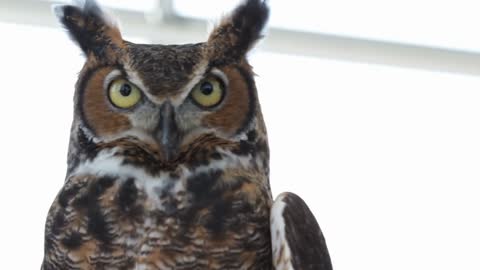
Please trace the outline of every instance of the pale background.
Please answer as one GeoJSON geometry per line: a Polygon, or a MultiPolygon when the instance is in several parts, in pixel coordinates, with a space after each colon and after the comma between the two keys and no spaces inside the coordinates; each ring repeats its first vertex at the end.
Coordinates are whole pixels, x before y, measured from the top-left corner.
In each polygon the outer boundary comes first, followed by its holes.
{"type": "MultiPolygon", "coordinates": [[[[358,269],[379,270],[392,269],[480,269],[480,29],[480,3],[476,1],[431,0],[401,1],[314,0],[292,1],[270,0],[272,11],[271,29],[267,33],[267,37],[249,56],[257,74],[257,85],[269,133],[271,150],[271,182],[274,195],[291,190],[302,196],[316,216],[324,232],[335,270],[358,269]]],[[[0,135],[1,180],[0,197],[0,251],[3,269],[39,269],[43,254],[43,228],[48,208],[62,185],[65,174],[67,145],[72,111],[73,87],[84,58],[55,22],[46,1],[23,0],[13,1],[0,0],[0,72],[1,76],[0,135]]],[[[152,0],[105,1],[120,18],[128,39],[140,42],[200,42],[207,34],[203,19],[212,22],[239,1],[211,0],[196,1],[190,0],[158,1],[152,0]]]]}

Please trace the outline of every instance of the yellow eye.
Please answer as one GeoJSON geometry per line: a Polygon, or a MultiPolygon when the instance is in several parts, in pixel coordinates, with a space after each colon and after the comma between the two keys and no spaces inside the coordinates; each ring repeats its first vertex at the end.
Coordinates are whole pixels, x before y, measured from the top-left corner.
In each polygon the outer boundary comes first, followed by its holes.
{"type": "Polygon", "coordinates": [[[194,102],[198,105],[202,107],[207,107],[207,108],[215,106],[219,104],[222,100],[224,96],[224,83],[217,78],[213,77],[208,77],[197,84],[191,92],[191,96],[194,102]]]}
{"type": "Polygon", "coordinates": [[[117,106],[117,107],[125,109],[130,108],[137,104],[141,99],[142,95],[140,90],[134,85],[123,79],[117,79],[111,83],[108,92],[109,98],[113,105],[117,106]]]}

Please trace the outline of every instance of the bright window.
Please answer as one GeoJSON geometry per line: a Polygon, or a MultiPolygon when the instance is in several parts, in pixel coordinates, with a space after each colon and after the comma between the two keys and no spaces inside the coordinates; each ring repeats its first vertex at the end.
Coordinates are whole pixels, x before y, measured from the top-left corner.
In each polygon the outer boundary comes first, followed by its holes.
{"type": "MultiPolygon", "coordinates": [[[[468,0],[445,1],[425,0],[420,1],[416,0],[391,1],[375,0],[354,1],[350,0],[305,0],[289,1],[271,0],[272,13],[270,25],[289,29],[330,34],[414,44],[437,47],[442,47],[475,51],[480,51],[480,39],[478,34],[478,25],[480,25],[480,17],[477,13],[480,8],[480,2],[468,0]]],[[[174,2],[177,12],[183,16],[208,19],[218,17],[220,11],[229,11],[241,0],[207,0],[203,1],[175,0],[174,2]]]]}
{"type": "MultiPolygon", "coordinates": [[[[103,6],[120,9],[137,11],[146,12],[152,11],[157,5],[158,1],[156,0],[134,0],[136,1],[128,0],[96,0],[97,2],[103,6]]],[[[58,2],[63,3],[72,3],[72,0],[41,0],[44,1],[48,1],[58,3],[58,2]]]]}

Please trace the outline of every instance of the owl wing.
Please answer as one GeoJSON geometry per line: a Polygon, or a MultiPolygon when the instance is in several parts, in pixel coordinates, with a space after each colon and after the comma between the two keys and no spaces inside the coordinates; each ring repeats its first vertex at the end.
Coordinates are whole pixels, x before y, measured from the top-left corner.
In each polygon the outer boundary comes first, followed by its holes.
{"type": "Polygon", "coordinates": [[[273,263],[276,270],[332,270],[331,261],[324,237],[320,228],[315,218],[304,201],[298,196],[292,193],[282,193],[275,201],[272,207],[270,218],[273,255],[273,263]]]}

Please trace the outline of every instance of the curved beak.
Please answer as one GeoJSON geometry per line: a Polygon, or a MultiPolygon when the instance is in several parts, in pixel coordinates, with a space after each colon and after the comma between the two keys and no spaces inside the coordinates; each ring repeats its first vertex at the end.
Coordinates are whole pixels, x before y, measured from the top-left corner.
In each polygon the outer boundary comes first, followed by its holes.
{"type": "Polygon", "coordinates": [[[167,101],[160,109],[160,119],[157,127],[155,130],[154,136],[161,149],[162,155],[166,161],[170,161],[175,159],[177,157],[178,153],[181,136],[178,126],[175,119],[175,112],[173,107],[171,103],[167,101]]]}

